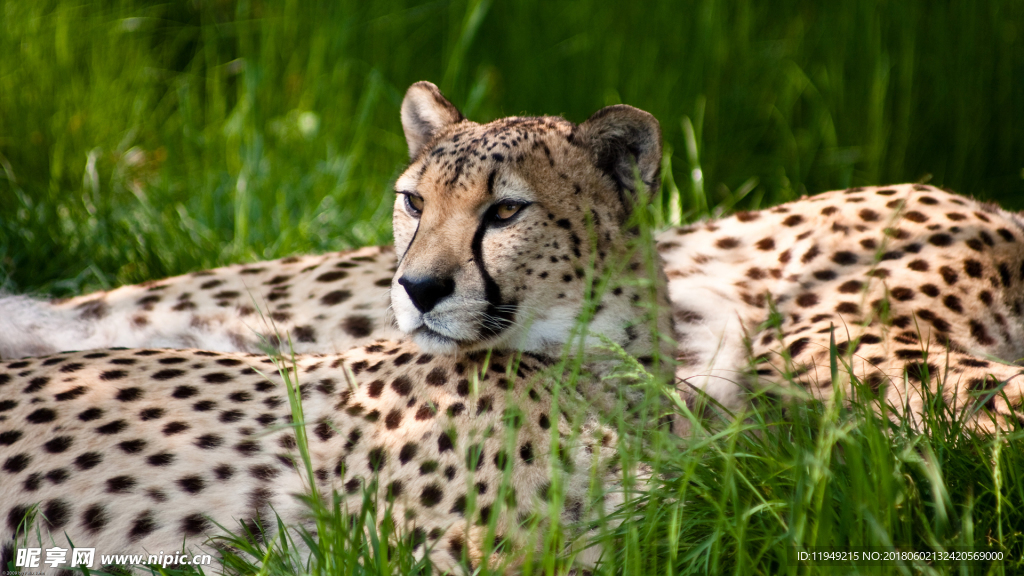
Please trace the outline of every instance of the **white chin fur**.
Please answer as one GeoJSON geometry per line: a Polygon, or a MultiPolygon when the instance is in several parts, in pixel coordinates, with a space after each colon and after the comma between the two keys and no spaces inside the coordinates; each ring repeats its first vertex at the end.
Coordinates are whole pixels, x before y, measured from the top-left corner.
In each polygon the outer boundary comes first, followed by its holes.
{"type": "Polygon", "coordinates": [[[455,341],[424,331],[420,331],[412,335],[413,339],[420,348],[424,352],[436,355],[454,355],[459,351],[459,347],[455,341]]]}

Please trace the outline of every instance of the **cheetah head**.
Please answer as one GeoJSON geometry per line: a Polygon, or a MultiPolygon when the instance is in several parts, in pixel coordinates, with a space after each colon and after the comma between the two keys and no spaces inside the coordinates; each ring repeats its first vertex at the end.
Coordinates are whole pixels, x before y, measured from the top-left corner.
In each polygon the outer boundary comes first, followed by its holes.
{"type": "MultiPolygon", "coordinates": [[[[558,117],[509,117],[481,125],[468,120],[429,81],[412,84],[402,103],[401,116],[412,162],[396,182],[393,222],[398,266],[391,290],[392,306],[400,330],[411,335],[423,349],[441,354],[488,348],[512,348],[543,353],[568,341],[584,302],[589,269],[600,279],[613,256],[620,255],[632,232],[624,226],[633,205],[645,201],[648,191],[658,189],[661,153],[660,128],[652,114],[624,105],[606,107],[578,126],[558,117]],[[634,167],[648,190],[636,192],[634,167]]],[[[631,349],[642,329],[638,325],[637,287],[625,285],[606,292],[589,328],[591,334],[600,333],[631,349]]],[[[635,261],[624,273],[640,269],[635,261]]]]}

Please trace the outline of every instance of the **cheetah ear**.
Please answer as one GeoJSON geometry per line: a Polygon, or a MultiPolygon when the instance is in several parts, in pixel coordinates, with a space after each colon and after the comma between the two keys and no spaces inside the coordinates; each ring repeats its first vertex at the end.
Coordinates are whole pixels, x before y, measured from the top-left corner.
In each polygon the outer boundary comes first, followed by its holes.
{"type": "Polygon", "coordinates": [[[662,150],[660,125],[655,117],[648,112],[626,105],[613,105],[601,109],[576,128],[574,139],[578,137],[596,153],[596,166],[607,174],[621,190],[627,190],[633,194],[636,202],[634,166],[638,169],[641,178],[651,194],[660,188],[660,169],[662,150]]]}
{"type": "Polygon", "coordinates": [[[461,112],[445,98],[434,84],[426,81],[420,81],[410,86],[401,104],[401,119],[409,150],[410,159],[415,159],[423,149],[443,127],[466,119],[461,112]]]}

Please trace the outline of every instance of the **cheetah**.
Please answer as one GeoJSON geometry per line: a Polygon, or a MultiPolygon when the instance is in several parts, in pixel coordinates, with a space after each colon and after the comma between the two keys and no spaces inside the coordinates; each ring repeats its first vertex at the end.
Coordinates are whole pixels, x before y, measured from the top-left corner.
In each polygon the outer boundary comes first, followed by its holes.
{"type": "MultiPolygon", "coordinates": [[[[578,126],[558,117],[508,118],[481,125],[466,120],[431,83],[420,82],[409,88],[400,111],[412,162],[397,181],[393,220],[397,257],[390,292],[395,322],[406,338],[376,341],[338,353],[295,355],[284,367],[302,396],[301,412],[288,401],[288,386],[271,355],[191,349],[113,349],[63,353],[0,363],[0,543],[68,542],[104,550],[171,551],[183,547],[216,553],[218,526],[259,525],[272,536],[277,514],[285,525],[316,529],[307,504],[296,497],[341,498],[348,510],[357,510],[367,496],[376,501],[378,522],[389,508],[397,530],[441,571],[474,570],[484,562],[514,571],[525,548],[538,546],[533,528],[544,523],[556,495],[563,503],[562,524],[581,533],[602,510],[619,503],[625,471],[618,463],[619,438],[602,416],[630,397],[606,350],[612,344],[655,367],[673,354],[674,343],[657,336],[672,333],[665,276],[636,245],[641,234],[628,224],[631,209],[657,188],[661,148],[658,122],[648,113],[623,105],[602,109],[578,126]],[[584,372],[576,386],[561,371],[563,350],[586,349],[584,372]],[[300,434],[308,438],[311,473],[307,475],[297,447],[300,434]],[[594,280],[615,277],[607,286],[594,280]]],[[[338,288],[322,276],[347,269],[314,258],[290,263],[313,284],[291,293],[319,302],[338,288]]]]}
{"type": "Polygon", "coordinates": [[[757,212],[741,212],[726,218],[669,230],[659,235],[657,248],[664,260],[679,343],[681,393],[692,403],[703,392],[727,408],[742,410],[748,392],[796,381],[812,396],[826,399],[832,397],[831,340],[845,368],[894,410],[893,417],[907,417],[918,427],[927,393],[941,392],[942,399],[972,428],[982,431],[1013,427],[1021,423],[1022,367],[1014,363],[1024,358],[1024,216],[929,186],[909,184],[832,191],[757,212]]]}

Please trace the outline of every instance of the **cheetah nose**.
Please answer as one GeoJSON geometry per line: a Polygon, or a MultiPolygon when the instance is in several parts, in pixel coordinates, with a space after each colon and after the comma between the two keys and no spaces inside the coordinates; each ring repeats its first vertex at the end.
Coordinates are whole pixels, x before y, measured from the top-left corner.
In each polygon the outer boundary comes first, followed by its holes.
{"type": "Polygon", "coordinates": [[[403,275],[398,281],[405,289],[413,303],[420,312],[425,314],[433,309],[437,303],[454,292],[455,286],[454,278],[448,277],[439,278],[432,276],[413,278],[403,275]]]}

